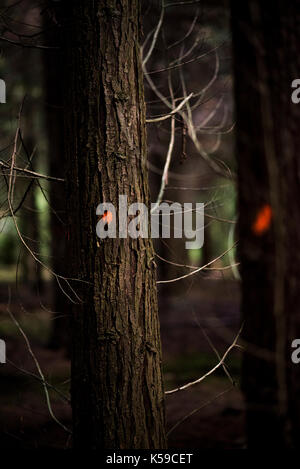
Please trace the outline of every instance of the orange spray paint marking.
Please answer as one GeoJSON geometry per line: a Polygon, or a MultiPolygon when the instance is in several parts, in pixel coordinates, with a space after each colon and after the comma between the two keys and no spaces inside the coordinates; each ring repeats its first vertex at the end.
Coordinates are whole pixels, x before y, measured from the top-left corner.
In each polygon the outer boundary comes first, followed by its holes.
{"type": "Polygon", "coordinates": [[[255,220],[252,226],[252,230],[255,235],[259,236],[265,233],[269,228],[271,224],[272,216],[272,210],[270,205],[269,204],[265,204],[260,208],[258,212],[255,220]]]}
{"type": "MultiPolygon", "coordinates": [[[[105,210],[103,215],[102,218],[98,218],[103,220],[104,224],[110,224],[113,219],[113,215],[111,211],[105,210]]],[[[100,241],[101,240],[97,239],[97,246],[99,249],[100,245],[100,241]]]]}
{"type": "Polygon", "coordinates": [[[111,212],[107,210],[105,210],[102,218],[107,224],[111,223],[112,219],[113,221],[113,216],[112,212],[111,212]]]}

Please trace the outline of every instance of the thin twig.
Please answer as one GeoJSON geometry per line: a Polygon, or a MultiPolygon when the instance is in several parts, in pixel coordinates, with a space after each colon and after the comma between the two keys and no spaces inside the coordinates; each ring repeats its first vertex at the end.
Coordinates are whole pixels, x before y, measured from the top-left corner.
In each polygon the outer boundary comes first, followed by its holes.
{"type": "Polygon", "coordinates": [[[214,373],[218,368],[222,366],[226,358],[230,352],[233,348],[237,347],[237,339],[238,341],[240,335],[243,328],[243,325],[242,325],[232,344],[230,345],[224,354],[221,360],[210,370],[202,376],[196,380],[188,383],[184,385],[171,390],[165,392],[166,396],[174,393],[177,392],[185,390],[192,386],[193,386],[201,382],[210,375],[214,373]]]}
{"type": "Polygon", "coordinates": [[[236,241],[232,246],[225,251],[214,259],[206,264],[198,268],[193,271],[182,276],[167,280],[163,280],[157,281],[157,284],[173,283],[174,282],[184,279],[193,275],[203,270],[207,267],[223,257],[232,249],[234,248],[237,243],[236,241]]]}
{"type": "Polygon", "coordinates": [[[9,289],[9,300],[7,308],[7,312],[23,337],[27,347],[28,351],[32,358],[36,366],[39,375],[42,382],[43,388],[45,393],[46,401],[49,412],[50,415],[55,422],[68,433],[71,434],[72,432],[62,423],[58,420],[53,411],[46,381],[38,361],[32,349],[28,338],[26,334],[15,317],[12,313],[9,308],[11,295],[10,288],[9,289]]]}
{"type": "Polygon", "coordinates": [[[232,385],[225,390],[216,395],[215,397],[207,401],[199,407],[195,409],[186,415],[174,424],[167,433],[167,437],[180,425],[208,405],[212,403],[233,389],[232,385]]]}
{"type": "Polygon", "coordinates": [[[63,179],[41,174],[34,171],[29,170],[25,168],[21,168],[16,166],[12,166],[2,160],[0,160],[0,166],[7,169],[10,168],[14,171],[16,171],[24,173],[36,178],[43,179],[50,181],[59,182],[65,182],[65,180],[63,179]]]}

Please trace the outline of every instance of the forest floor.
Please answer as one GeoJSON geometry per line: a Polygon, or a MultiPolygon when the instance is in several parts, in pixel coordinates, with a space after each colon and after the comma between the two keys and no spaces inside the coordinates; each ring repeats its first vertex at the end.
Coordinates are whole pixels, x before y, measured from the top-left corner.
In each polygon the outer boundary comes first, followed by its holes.
{"type": "MultiPolygon", "coordinates": [[[[229,280],[202,280],[184,296],[182,291],[161,292],[160,311],[165,389],[170,390],[200,378],[218,363],[217,351],[221,357],[233,341],[239,329],[239,291],[237,283],[229,280]]],[[[235,383],[234,387],[221,366],[200,383],[182,391],[166,396],[166,414],[170,448],[232,449],[245,447],[245,415],[243,399],[239,386],[240,376],[240,352],[232,349],[226,362],[231,377],[235,383]]],[[[70,437],[50,416],[41,382],[27,373],[36,373],[36,368],[23,340],[7,313],[7,285],[1,284],[0,289],[1,298],[0,309],[0,338],[6,339],[8,364],[0,365],[0,448],[66,448],[70,446],[70,437]],[[15,366],[27,371],[26,374],[15,366]]],[[[11,310],[18,319],[30,339],[31,346],[48,381],[68,397],[69,393],[70,361],[63,350],[50,350],[47,346],[51,332],[51,323],[48,312],[36,301],[28,291],[21,291],[18,296],[12,292],[11,310]],[[18,301],[21,295],[23,304],[18,301]]],[[[53,390],[49,390],[54,414],[67,428],[71,427],[71,411],[69,403],[53,390]]]]}

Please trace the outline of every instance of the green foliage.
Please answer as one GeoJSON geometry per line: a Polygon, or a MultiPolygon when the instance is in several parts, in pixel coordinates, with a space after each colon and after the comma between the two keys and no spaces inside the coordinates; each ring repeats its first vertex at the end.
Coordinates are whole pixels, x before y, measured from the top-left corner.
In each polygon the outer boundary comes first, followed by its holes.
{"type": "MultiPolygon", "coordinates": [[[[235,224],[226,222],[226,220],[233,221],[237,220],[236,205],[236,189],[235,184],[228,182],[221,181],[219,188],[213,192],[211,191],[207,194],[206,199],[202,198],[200,202],[204,202],[206,205],[204,212],[208,215],[205,218],[205,230],[204,243],[209,241],[211,253],[211,260],[228,250],[230,242],[230,235],[234,239],[235,224]],[[233,233],[229,232],[233,229],[233,233]]],[[[189,259],[192,264],[200,265],[203,260],[203,248],[196,250],[189,250],[188,253],[189,259]]],[[[230,265],[230,258],[228,253],[219,260],[219,265],[226,266],[230,265]]],[[[232,257],[235,258],[236,253],[235,247],[232,251],[232,257]]]]}

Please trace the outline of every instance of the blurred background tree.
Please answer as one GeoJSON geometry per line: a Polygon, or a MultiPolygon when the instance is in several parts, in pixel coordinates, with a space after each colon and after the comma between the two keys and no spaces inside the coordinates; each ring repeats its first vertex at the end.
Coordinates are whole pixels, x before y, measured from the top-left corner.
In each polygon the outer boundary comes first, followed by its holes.
{"type": "Polygon", "coordinates": [[[247,345],[243,369],[243,386],[247,407],[247,430],[249,447],[278,448],[297,448],[300,438],[299,369],[291,360],[291,343],[300,333],[300,306],[299,301],[300,261],[299,160],[299,128],[300,108],[291,101],[291,84],[299,72],[299,57],[296,51],[300,38],[300,1],[294,0],[288,3],[278,0],[272,3],[272,8],[257,0],[246,3],[233,0],[232,5],[232,19],[237,117],[237,150],[239,173],[239,250],[242,267],[242,312],[245,323],[243,337],[247,345]]]}

